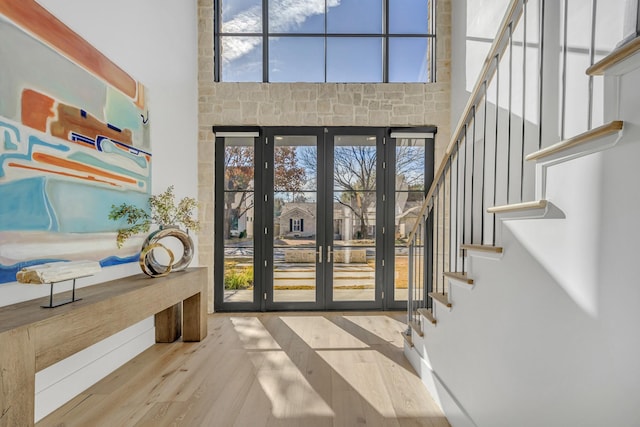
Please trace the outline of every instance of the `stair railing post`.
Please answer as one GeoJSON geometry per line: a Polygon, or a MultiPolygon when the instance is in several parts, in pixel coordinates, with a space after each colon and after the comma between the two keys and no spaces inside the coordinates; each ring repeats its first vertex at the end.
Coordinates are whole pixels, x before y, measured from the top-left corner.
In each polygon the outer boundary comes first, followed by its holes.
{"type": "Polygon", "coordinates": [[[414,281],[414,274],[415,262],[414,257],[415,235],[409,246],[408,251],[408,284],[407,307],[407,326],[406,335],[411,335],[411,329],[410,325],[413,319],[413,303],[414,281]]]}
{"type": "Polygon", "coordinates": [[[423,297],[424,301],[426,301],[425,308],[432,308],[432,300],[427,296],[434,291],[434,285],[433,281],[434,277],[434,225],[433,210],[432,212],[425,220],[425,237],[423,243],[425,250],[424,262],[425,266],[425,270],[424,283],[425,283],[423,297]]]}
{"type": "Polygon", "coordinates": [[[634,39],[640,35],[640,0],[627,0],[625,6],[625,21],[623,25],[623,39],[618,43],[617,47],[619,47],[634,39]]]}

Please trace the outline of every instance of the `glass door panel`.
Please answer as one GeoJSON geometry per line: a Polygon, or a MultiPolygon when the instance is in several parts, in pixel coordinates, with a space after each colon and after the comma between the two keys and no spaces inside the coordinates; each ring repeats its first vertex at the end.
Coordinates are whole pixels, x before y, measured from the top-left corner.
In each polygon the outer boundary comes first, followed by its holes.
{"type": "Polygon", "coordinates": [[[317,137],[313,135],[277,135],[273,138],[274,150],[273,237],[273,302],[317,302],[319,250],[318,243],[318,160],[317,137]]]}
{"type": "Polygon", "coordinates": [[[333,155],[332,234],[329,239],[333,244],[329,253],[332,258],[330,265],[332,269],[331,281],[333,301],[376,301],[376,291],[377,207],[378,156],[376,135],[335,135],[333,139],[333,155]]]}
{"type": "Polygon", "coordinates": [[[393,297],[395,301],[407,301],[408,256],[407,239],[417,222],[426,189],[425,184],[425,138],[397,138],[395,142],[395,181],[394,230],[395,234],[394,279],[394,288],[393,297]]]}
{"type": "Polygon", "coordinates": [[[217,209],[221,210],[221,220],[215,232],[223,238],[216,243],[216,251],[222,254],[222,260],[216,267],[222,271],[216,280],[223,281],[222,292],[216,296],[221,299],[223,305],[228,303],[240,307],[254,307],[256,299],[255,276],[254,268],[255,258],[254,232],[255,210],[255,150],[253,137],[219,138],[218,147],[223,153],[219,158],[217,166],[219,170],[217,178],[221,184],[217,190],[217,196],[222,202],[217,209]]]}

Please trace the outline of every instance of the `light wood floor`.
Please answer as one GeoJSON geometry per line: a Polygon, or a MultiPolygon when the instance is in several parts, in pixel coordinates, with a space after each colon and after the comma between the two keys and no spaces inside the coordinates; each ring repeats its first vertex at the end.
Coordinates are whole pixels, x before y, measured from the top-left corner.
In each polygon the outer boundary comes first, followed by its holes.
{"type": "Polygon", "coordinates": [[[251,426],[419,426],[446,427],[448,423],[403,355],[401,331],[405,314],[395,313],[335,313],[214,314],[209,317],[209,337],[200,343],[157,344],[152,347],[41,421],[37,426],[251,426]]]}

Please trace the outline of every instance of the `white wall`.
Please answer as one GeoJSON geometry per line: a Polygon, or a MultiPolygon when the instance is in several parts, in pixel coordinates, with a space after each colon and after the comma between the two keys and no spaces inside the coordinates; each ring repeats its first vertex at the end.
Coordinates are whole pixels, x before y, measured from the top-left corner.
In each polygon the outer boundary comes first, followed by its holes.
{"type": "MultiPolygon", "coordinates": [[[[173,183],[177,197],[197,196],[197,0],[112,0],[108,1],[92,0],[37,0],[46,8],[136,79],[142,82],[148,90],[150,107],[151,135],[154,158],[152,182],[152,192],[157,194],[173,183]]],[[[36,421],[155,342],[153,320],[150,318],[70,358],[40,372],[36,380],[36,421]]],[[[47,294],[48,286],[32,287],[15,284],[1,284],[0,289],[0,306],[36,298],[47,294]]],[[[100,275],[84,280],[83,286],[141,272],[136,263],[104,269],[100,275]]],[[[197,265],[197,253],[192,265],[197,265]]]]}
{"type": "Polygon", "coordinates": [[[451,121],[452,129],[456,126],[483,64],[492,41],[495,36],[510,0],[461,0],[452,2],[452,15],[451,82],[451,121]]]}
{"type": "MultiPolygon", "coordinates": [[[[553,218],[512,220],[500,224],[499,245],[504,247],[504,255],[496,258],[471,256],[467,265],[469,274],[475,281],[474,287],[454,285],[450,288],[451,311],[435,305],[436,327],[426,324],[424,340],[414,335],[417,351],[446,389],[447,396],[479,427],[522,426],[640,426],[640,369],[637,360],[640,353],[640,309],[640,291],[636,265],[639,253],[636,243],[640,237],[640,193],[636,187],[640,180],[640,130],[639,108],[640,60],[633,58],[633,71],[620,78],[608,77],[607,90],[600,106],[604,121],[619,119],[625,122],[624,138],[615,148],[549,167],[546,192],[540,194],[559,208],[561,214],[553,218]]],[[[467,76],[454,72],[452,112],[464,106],[467,76]]],[[[453,37],[454,71],[465,55],[460,55],[459,49],[469,48],[464,37],[453,37]]],[[[455,2],[453,34],[467,33],[456,26],[467,20],[455,14],[469,12],[466,5],[455,2]]],[[[567,116],[567,132],[580,117],[569,112],[567,116]]],[[[555,130],[544,134],[559,137],[556,116],[555,130]]],[[[568,105],[585,106],[574,98],[568,105]]],[[[557,106],[545,104],[545,109],[557,111],[557,106]]],[[[546,101],[557,103],[558,97],[549,96],[546,101]]]]}

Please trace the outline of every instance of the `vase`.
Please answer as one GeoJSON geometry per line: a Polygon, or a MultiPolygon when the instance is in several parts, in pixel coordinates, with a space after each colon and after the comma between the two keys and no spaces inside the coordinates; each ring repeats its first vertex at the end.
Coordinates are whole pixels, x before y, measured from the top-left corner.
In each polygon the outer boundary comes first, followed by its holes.
{"type": "Polygon", "coordinates": [[[188,233],[176,226],[166,225],[161,225],[159,229],[152,232],[143,243],[140,258],[140,264],[144,273],[150,276],[155,277],[163,276],[172,272],[185,270],[193,259],[194,249],[193,241],[188,233]],[[172,251],[162,244],[161,240],[169,237],[173,237],[179,241],[183,247],[183,253],[181,258],[174,262],[174,257],[172,251]],[[169,256],[170,260],[168,265],[164,265],[159,262],[154,255],[153,249],[160,248],[166,250],[169,256]]]}

